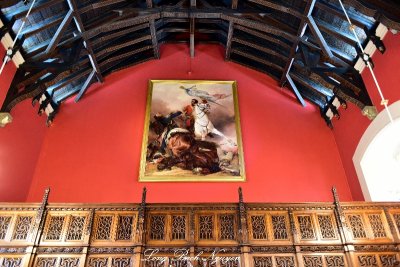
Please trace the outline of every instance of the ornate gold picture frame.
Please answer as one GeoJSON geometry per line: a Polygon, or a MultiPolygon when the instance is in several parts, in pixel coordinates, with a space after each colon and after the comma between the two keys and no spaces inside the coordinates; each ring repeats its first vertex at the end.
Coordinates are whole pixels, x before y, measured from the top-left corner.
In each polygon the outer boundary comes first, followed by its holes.
{"type": "Polygon", "coordinates": [[[139,182],[165,182],[169,181],[182,182],[194,181],[199,182],[216,182],[227,181],[238,182],[245,181],[245,174],[237,95],[237,86],[235,81],[178,80],[150,80],[149,84],[140,168],[139,182]]]}

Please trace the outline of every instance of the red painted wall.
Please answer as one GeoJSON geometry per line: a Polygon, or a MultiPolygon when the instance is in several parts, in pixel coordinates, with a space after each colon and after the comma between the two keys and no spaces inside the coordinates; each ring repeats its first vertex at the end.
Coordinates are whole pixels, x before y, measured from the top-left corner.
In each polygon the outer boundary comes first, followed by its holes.
{"type": "MultiPolygon", "coordinates": [[[[27,196],[43,139],[45,132],[45,123],[36,113],[36,109],[33,109],[29,100],[16,106],[11,113],[14,119],[13,122],[0,129],[0,201],[8,201],[12,202],[25,201],[27,196]]],[[[9,61],[0,77],[0,105],[3,103],[5,96],[16,70],[14,63],[9,61]]],[[[5,51],[0,43],[0,58],[3,58],[5,51]]]]}
{"type": "MultiPolygon", "coordinates": [[[[359,109],[353,105],[349,105],[348,110],[342,112],[341,119],[334,122],[334,131],[335,137],[338,147],[348,179],[352,195],[354,200],[364,200],[361,189],[352,159],[358,144],[363,134],[371,122],[368,118],[364,117],[359,109]]],[[[381,88],[386,99],[393,103],[400,99],[400,92],[399,88],[400,80],[400,69],[398,66],[400,58],[400,36],[389,33],[385,36],[384,43],[387,49],[383,55],[377,51],[372,58],[375,65],[374,71],[381,88]]],[[[384,107],[380,105],[381,99],[380,97],[369,70],[365,69],[362,75],[368,91],[374,104],[380,112],[384,107]]]]}
{"type": "Polygon", "coordinates": [[[77,105],[71,100],[63,105],[52,127],[48,129],[41,151],[27,201],[39,201],[45,188],[49,186],[52,190],[50,198],[51,202],[140,202],[141,190],[145,185],[148,189],[148,202],[228,202],[237,201],[237,187],[242,186],[246,201],[263,202],[332,201],[330,188],[335,184],[343,200],[351,200],[351,195],[332,131],[326,126],[317,109],[310,105],[305,108],[298,104],[292,94],[279,88],[273,80],[267,76],[223,60],[224,49],[215,45],[200,45],[196,47],[196,56],[191,62],[189,52],[185,45],[164,45],[161,50],[161,59],[145,63],[108,76],[104,84],[92,86],[81,101],[77,105]],[[237,80],[247,180],[245,183],[138,183],[138,177],[148,79],[200,79],[237,80]]]}

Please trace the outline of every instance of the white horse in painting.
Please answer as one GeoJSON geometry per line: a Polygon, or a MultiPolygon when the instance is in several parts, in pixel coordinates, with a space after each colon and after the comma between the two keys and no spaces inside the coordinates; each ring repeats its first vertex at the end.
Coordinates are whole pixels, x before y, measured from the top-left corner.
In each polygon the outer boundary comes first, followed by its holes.
{"type": "Polygon", "coordinates": [[[235,144],[232,140],[225,136],[222,132],[215,128],[213,124],[208,117],[207,113],[210,111],[210,105],[207,103],[198,103],[198,101],[194,99],[192,103],[193,105],[193,115],[195,123],[194,124],[194,133],[196,138],[204,141],[206,137],[209,133],[215,134],[221,137],[229,143],[233,145],[235,145],[235,144]]]}

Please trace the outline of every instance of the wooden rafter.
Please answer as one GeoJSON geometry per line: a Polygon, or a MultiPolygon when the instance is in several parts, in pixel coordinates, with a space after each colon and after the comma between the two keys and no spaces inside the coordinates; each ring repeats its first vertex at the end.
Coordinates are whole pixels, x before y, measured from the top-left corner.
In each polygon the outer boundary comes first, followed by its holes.
{"type": "MultiPolygon", "coordinates": [[[[305,104],[304,99],[311,101],[321,108],[325,107],[333,95],[349,99],[361,107],[370,103],[369,98],[352,66],[357,58],[347,50],[357,44],[353,36],[339,29],[348,25],[339,5],[329,1],[301,0],[282,1],[270,0],[217,1],[195,0],[158,1],[148,0],[141,2],[123,0],[85,1],[80,6],[76,0],[37,0],[32,12],[32,16],[22,31],[22,37],[18,42],[26,63],[19,68],[2,109],[9,109],[21,100],[49,89],[54,91],[57,103],[77,93],[77,102],[96,79],[102,80],[103,76],[117,70],[149,60],[160,57],[159,47],[161,43],[173,41],[189,43],[191,56],[194,56],[194,43],[202,41],[220,43],[226,47],[225,58],[268,74],[288,85],[293,91],[300,103],[305,104]],[[72,48],[80,42],[86,49],[78,52],[72,48]],[[68,56],[74,59],[67,60],[68,56]]],[[[395,22],[399,8],[390,9],[384,0],[344,0],[345,4],[353,6],[355,10],[349,10],[349,15],[355,25],[366,33],[366,40],[370,40],[378,24],[367,16],[396,24],[390,28],[400,28],[395,22]]],[[[19,5],[12,8],[19,1],[13,0],[2,0],[0,4],[0,8],[8,7],[0,12],[0,16],[4,25],[0,32],[15,34],[15,30],[28,10],[28,6],[19,5]]]]}

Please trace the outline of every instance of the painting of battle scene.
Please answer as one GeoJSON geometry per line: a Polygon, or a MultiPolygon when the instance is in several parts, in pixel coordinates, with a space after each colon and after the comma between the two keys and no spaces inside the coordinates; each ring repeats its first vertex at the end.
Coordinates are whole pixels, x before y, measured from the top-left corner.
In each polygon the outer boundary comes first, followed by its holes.
{"type": "Polygon", "coordinates": [[[162,80],[150,80],[149,86],[140,171],[139,181],[244,181],[245,177],[238,107],[236,81],[198,81],[184,80],[180,81],[162,80]]]}

